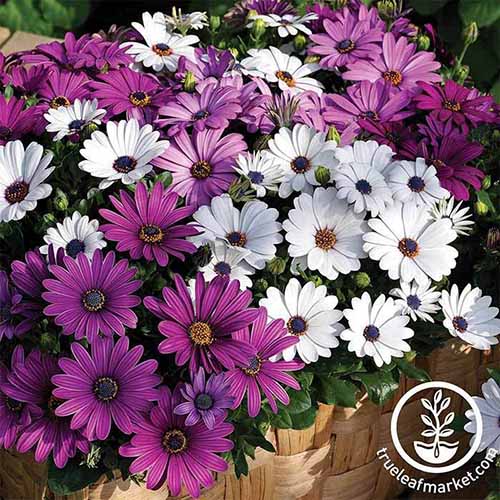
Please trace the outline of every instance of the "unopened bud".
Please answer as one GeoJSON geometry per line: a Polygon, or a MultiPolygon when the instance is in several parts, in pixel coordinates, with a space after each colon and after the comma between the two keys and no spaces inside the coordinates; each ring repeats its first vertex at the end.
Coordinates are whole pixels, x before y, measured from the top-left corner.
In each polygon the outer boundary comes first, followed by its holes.
{"type": "Polygon", "coordinates": [[[498,251],[500,250],[500,229],[496,227],[493,227],[488,230],[486,245],[489,250],[498,251]]]}
{"type": "Polygon", "coordinates": [[[192,71],[187,71],[185,75],[183,86],[184,91],[189,92],[193,92],[195,89],[196,84],[196,80],[194,75],[192,71]]]}
{"type": "Polygon", "coordinates": [[[363,289],[370,287],[371,281],[370,277],[367,273],[363,272],[356,272],[354,276],[354,280],[357,287],[363,289]]]}
{"type": "Polygon", "coordinates": [[[234,58],[237,59],[239,55],[239,53],[238,49],[234,47],[231,47],[227,50],[229,50],[234,58]]]}
{"type": "Polygon", "coordinates": [[[318,55],[309,55],[305,58],[304,63],[307,64],[314,64],[319,62],[320,60],[320,56],[318,55]]]}
{"type": "Polygon", "coordinates": [[[256,291],[257,292],[264,293],[267,289],[269,286],[268,281],[262,278],[257,280],[256,280],[254,284],[254,288],[256,291]]]}
{"type": "Polygon", "coordinates": [[[209,23],[210,30],[215,31],[220,27],[221,23],[220,17],[218,16],[210,16],[209,23]]]}
{"type": "Polygon", "coordinates": [[[469,75],[470,70],[469,66],[465,65],[462,65],[455,69],[455,75],[454,75],[457,82],[462,83],[466,80],[469,75]]]}
{"type": "Polygon", "coordinates": [[[283,273],[285,271],[286,265],[286,260],[279,257],[274,257],[273,259],[268,262],[266,268],[267,266],[268,271],[275,275],[279,275],[283,273]]]}
{"type": "Polygon", "coordinates": [[[491,186],[491,177],[492,176],[488,175],[486,176],[485,176],[482,182],[482,189],[486,190],[490,188],[491,186]]]}
{"type": "Polygon", "coordinates": [[[54,201],[54,207],[58,210],[63,211],[67,210],[69,205],[69,201],[66,195],[63,191],[58,188],[56,190],[54,201]]]}
{"type": "Polygon", "coordinates": [[[212,257],[212,253],[210,245],[207,244],[200,246],[197,250],[193,255],[193,260],[195,264],[200,268],[206,266],[210,261],[212,257]]]}
{"type": "Polygon", "coordinates": [[[429,49],[431,45],[431,40],[429,36],[424,34],[421,34],[417,36],[417,46],[419,50],[421,50],[425,51],[429,49]]]}
{"type": "Polygon", "coordinates": [[[395,0],[382,0],[377,3],[377,9],[380,15],[384,19],[393,19],[397,10],[397,5],[395,0]]]}
{"type": "Polygon", "coordinates": [[[262,150],[267,149],[268,144],[272,137],[270,134],[265,134],[256,139],[254,143],[254,149],[257,150],[262,150]]]}
{"type": "Polygon", "coordinates": [[[295,48],[299,51],[303,50],[306,46],[308,41],[306,37],[302,34],[299,34],[295,36],[294,40],[294,44],[295,48]]]}
{"type": "Polygon", "coordinates": [[[480,201],[476,201],[474,205],[475,212],[479,215],[482,216],[488,215],[489,209],[486,203],[480,201]]]}
{"type": "Polygon", "coordinates": [[[478,27],[476,22],[474,21],[473,21],[465,27],[462,34],[465,45],[470,45],[474,43],[478,39],[479,33],[478,27]]]}
{"type": "Polygon", "coordinates": [[[316,180],[320,185],[325,186],[330,180],[330,172],[328,168],[323,166],[320,166],[316,168],[315,172],[315,176],[316,180]]]}
{"type": "Polygon", "coordinates": [[[327,140],[332,140],[336,142],[338,145],[340,142],[340,135],[338,131],[335,126],[331,125],[328,131],[327,138],[327,140]]]}
{"type": "Polygon", "coordinates": [[[266,25],[265,21],[259,18],[258,18],[254,20],[252,28],[252,33],[255,38],[261,38],[265,33],[266,29],[266,25]]]}

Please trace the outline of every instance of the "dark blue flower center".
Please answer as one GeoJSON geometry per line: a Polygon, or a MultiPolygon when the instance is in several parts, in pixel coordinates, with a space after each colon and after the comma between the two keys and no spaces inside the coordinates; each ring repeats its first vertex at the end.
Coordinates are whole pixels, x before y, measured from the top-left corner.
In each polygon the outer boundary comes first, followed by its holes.
{"type": "Polygon", "coordinates": [[[5,396],[5,404],[8,409],[12,412],[16,413],[20,413],[23,408],[24,404],[23,403],[5,396]]]}
{"type": "Polygon", "coordinates": [[[92,289],[87,291],[83,294],[82,301],[85,309],[90,312],[95,312],[100,311],[104,307],[106,299],[104,293],[100,290],[96,289],[92,289]]]}
{"type": "Polygon", "coordinates": [[[132,171],[137,166],[137,161],[133,157],[127,156],[120,156],[113,162],[113,167],[117,172],[122,173],[128,173],[132,171]]]}
{"type": "Polygon", "coordinates": [[[166,432],[163,438],[162,443],[167,452],[176,454],[181,452],[185,450],[187,446],[187,438],[185,434],[179,430],[175,429],[166,432]]]}
{"type": "Polygon", "coordinates": [[[59,399],[52,395],[48,399],[47,403],[47,407],[49,412],[53,417],[55,413],[55,411],[63,402],[63,400],[59,399]]]}
{"type": "Polygon", "coordinates": [[[230,245],[238,247],[244,247],[247,241],[247,238],[245,234],[237,231],[233,231],[235,232],[227,233],[226,237],[230,245]]]}
{"type": "Polygon", "coordinates": [[[417,295],[409,295],[407,298],[407,305],[413,310],[418,310],[421,305],[421,301],[418,297],[417,295]]]}
{"type": "Polygon", "coordinates": [[[197,409],[202,410],[208,410],[212,408],[214,403],[214,401],[211,395],[205,393],[201,393],[196,396],[196,397],[194,401],[194,404],[197,409]]]}
{"type": "Polygon", "coordinates": [[[85,124],[86,123],[85,120],[78,119],[70,122],[68,126],[69,130],[75,131],[79,131],[85,124]]]}
{"type": "Polygon", "coordinates": [[[379,119],[378,113],[373,111],[366,111],[361,114],[362,117],[376,121],[380,120],[379,119]]]}
{"type": "Polygon", "coordinates": [[[356,182],[355,186],[358,191],[363,195],[367,195],[371,194],[372,190],[372,188],[370,184],[367,180],[363,179],[361,179],[356,182]]]}
{"type": "Polygon", "coordinates": [[[423,191],[425,187],[425,183],[423,179],[418,176],[414,176],[409,179],[407,184],[411,191],[415,192],[419,192],[423,191]]]}
{"type": "Polygon", "coordinates": [[[10,185],[5,189],[4,196],[7,202],[11,204],[19,203],[25,199],[29,192],[29,186],[26,182],[22,181],[16,181],[10,185]]]}
{"type": "Polygon", "coordinates": [[[118,382],[112,378],[108,377],[101,377],[95,381],[93,391],[97,398],[102,401],[110,401],[116,398],[119,390],[118,382]]]}
{"type": "Polygon", "coordinates": [[[196,120],[201,120],[207,118],[209,115],[208,111],[204,110],[200,110],[193,114],[193,119],[196,120]]]}
{"type": "Polygon", "coordinates": [[[261,172],[257,171],[249,171],[248,173],[248,177],[253,184],[261,184],[264,178],[264,176],[261,172]]]}
{"type": "Polygon", "coordinates": [[[363,335],[367,341],[374,342],[379,338],[380,334],[380,332],[378,328],[374,325],[368,325],[364,330],[363,335]]]}
{"type": "Polygon", "coordinates": [[[11,309],[10,311],[10,306],[6,305],[2,305],[4,306],[0,306],[0,324],[3,324],[9,322],[12,318],[11,309]]]}
{"type": "Polygon", "coordinates": [[[468,323],[466,319],[461,316],[457,316],[453,318],[452,322],[453,326],[458,332],[462,333],[466,332],[468,327],[468,323]]]}
{"type": "Polygon", "coordinates": [[[291,163],[291,167],[294,172],[298,174],[302,174],[308,171],[311,167],[310,161],[305,157],[303,156],[299,156],[294,159],[291,163]]]}
{"type": "Polygon", "coordinates": [[[289,319],[287,323],[287,328],[289,333],[296,336],[300,336],[306,333],[307,329],[307,323],[304,318],[298,316],[294,316],[289,319]]]}
{"type": "Polygon", "coordinates": [[[419,253],[419,248],[418,244],[415,240],[408,238],[403,238],[398,244],[398,248],[402,254],[406,257],[415,258],[419,253]]]}
{"type": "Polygon", "coordinates": [[[355,45],[353,41],[349,39],[345,39],[337,44],[337,50],[341,53],[347,53],[352,51],[355,47],[355,45]]]}
{"type": "Polygon", "coordinates": [[[242,368],[242,371],[246,374],[250,376],[255,376],[260,372],[262,365],[262,359],[258,356],[253,356],[255,357],[251,358],[246,368],[242,368]]]}
{"type": "Polygon", "coordinates": [[[148,224],[150,225],[143,225],[139,232],[139,239],[149,244],[156,244],[161,243],[164,237],[164,234],[162,230],[159,226],[148,224]]]}
{"type": "Polygon", "coordinates": [[[6,140],[10,138],[12,134],[12,129],[11,129],[8,127],[0,125],[0,139],[6,140]]]}
{"type": "Polygon", "coordinates": [[[218,275],[223,276],[229,276],[231,272],[231,267],[228,263],[221,261],[217,262],[214,266],[214,270],[218,275]]]}
{"type": "Polygon", "coordinates": [[[66,254],[74,259],[79,253],[84,252],[85,248],[84,242],[80,240],[76,239],[74,239],[67,243],[66,248],[66,254]]]}
{"type": "Polygon", "coordinates": [[[161,56],[168,56],[172,54],[173,52],[172,50],[167,44],[163,43],[159,43],[152,46],[152,50],[157,54],[161,56]]]}

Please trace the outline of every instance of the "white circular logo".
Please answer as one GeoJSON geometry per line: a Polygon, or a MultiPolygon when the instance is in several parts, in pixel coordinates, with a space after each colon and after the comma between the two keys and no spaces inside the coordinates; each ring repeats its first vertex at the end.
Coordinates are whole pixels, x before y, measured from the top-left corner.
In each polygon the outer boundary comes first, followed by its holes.
{"type": "Polygon", "coordinates": [[[483,428],[482,417],[477,404],[471,396],[459,386],[446,382],[433,381],[421,384],[408,391],[400,400],[395,407],[391,421],[391,436],[396,449],[400,456],[409,464],[418,470],[425,472],[440,474],[456,470],[469,461],[478,450],[481,440],[483,428]],[[403,407],[414,395],[430,389],[435,389],[430,398],[420,398],[423,411],[421,418],[427,428],[420,434],[424,437],[428,438],[429,442],[419,441],[414,441],[413,446],[416,454],[424,463],[418,461],[409,456],[401,444],[397,431],[398,419],[403,407]],[[451,391],[462,397],[470,406],[475,416],[477,429],[475,436],[471,440],[469,451],[460,459],[455,462],[448,463],[453,459],[459,448],[459,441],[453,439],[454,430],[449,427],[454,418],[454,412],[448,409],[451,401],[451,397],[444,397],[443,390],[451,391]]]}

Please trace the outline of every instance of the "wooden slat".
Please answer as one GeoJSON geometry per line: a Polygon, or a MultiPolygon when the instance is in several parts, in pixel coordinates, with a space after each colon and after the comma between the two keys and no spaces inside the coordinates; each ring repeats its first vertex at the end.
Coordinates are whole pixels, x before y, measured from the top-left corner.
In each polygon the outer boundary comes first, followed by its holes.
{"type": "Polygon", "coordinates": [[[4,54],[8,54],[14,52],[31,49],[35,47],[36,45],[49,42],[53,40],[52,38],[40,35],[24,32],[18,31],[13,34],[8,40],[1,48],[1,49],[4,54]]]}
{"type": "Polygon", "coordinates": [[[7,41],[10,36],[10,32],[9,29],[2,27],[0,27],[0,47],[7,41]]]}

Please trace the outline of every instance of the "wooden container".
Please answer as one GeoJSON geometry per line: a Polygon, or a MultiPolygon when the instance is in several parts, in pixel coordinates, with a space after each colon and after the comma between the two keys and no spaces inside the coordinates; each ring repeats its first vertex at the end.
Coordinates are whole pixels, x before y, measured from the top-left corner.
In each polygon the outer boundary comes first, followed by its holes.
{"type": "Polygon", "coordinates": [[[479,378],[479,387],[490,378],[487,369],[492,368],[500,369],[500,344],[493,346],[489,351],[480,351],[480,363],[478,376],[479,378]]]}

